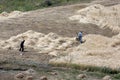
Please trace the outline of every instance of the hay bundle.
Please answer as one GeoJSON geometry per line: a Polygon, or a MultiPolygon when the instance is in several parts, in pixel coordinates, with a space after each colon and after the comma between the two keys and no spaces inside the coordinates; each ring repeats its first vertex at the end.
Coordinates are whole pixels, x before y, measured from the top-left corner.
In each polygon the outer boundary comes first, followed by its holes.
{"type": "Polygon", "coordinates": [[[15,75],[15,79],[17,80],[20,79],[24,79],[25,75],[24,73],[19,73],[15,75]]]}
{"type": "Polygon", "coordinates": [[[34,79],[33,76],[27,76],[25,80],[33,80],[34,79]]]}
{"type": "Polygon", "coordinates": [[[112,76],[107,75],[103,77],[103,80],[112,80],[111,77],[112,76]]]}
{"type": "Polygon", "coordinates": [[[111,30],[119,32],[120,30],[120,25],[119,27],[120,23],[119,24],[120,20],[120,13],[119,15],[120,11],[120,7],[119,9],[120,5],[116,5],[111,7],[105,7],[99,4],[95,4],[93,5],[88,7],[80,10],[75,14],[77,15],[74,15],[68,19],[73,20],[78,20],[79,22],[86,23],[90,23],[95,24],[101,27],[102,28],[110,28],[111,30]]]}
{"type": "Polygon", "coordinates": [[[59,36],[57,34],[50,32],[52,33],[50,33],[47,35],[45,36],[48,37],[54,40],[55,38],[56,40],[59,36]]]}
{"type": "Polygon", "coordinates": [[[54,33],[50,33],[46,35],[45,35],[41,33],[30,30],[26,32],[18,35],[16,36],[14,36],[7,40],[3,41],[1,41],[0,47],[4,49],[10,49],[8,48],[14,49],[18,49],[21,41],[24,39],[25,39],[25,47],[39,50],[42,52],[46,52],[48,53],[53,51],[57,49],[64,50],[62,49],[66,50],[68,48],[72,47],[72,43],[73,45],[75,41],[73,38],[65,38],[61,37],[54,33]]]}
{"type": "Polygon", "coordinates": [[[117,35],[112,37],[112,43],[111,41],[110,46],[115,47],[120,46],[120,33],[117,35]]]}

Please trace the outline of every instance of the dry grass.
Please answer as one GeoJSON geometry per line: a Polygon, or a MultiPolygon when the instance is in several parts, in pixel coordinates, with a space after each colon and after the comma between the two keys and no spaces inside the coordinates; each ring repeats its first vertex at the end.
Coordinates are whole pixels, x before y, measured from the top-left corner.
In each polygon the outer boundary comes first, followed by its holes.
{"type": "MultiPolygon", "coordinates": [[[[23,39],[26,39],[25,45],[26,45],[25,47],[34,49],[38,51],[40,53],[46,54],[46,53],[50,55],[56,57],[53,59],[49,61],[52,62],[56,62],[60,63],[61,62],[72,63],[79,64],[81,63],[85,65],[105,66],[107,67],[114,68],[119,68],[119,61],[118,63],[114,63],[120,58],[118,56],[120,55],[119,53],[119,49],[116,47],[112,47],[111,45],[116,43],[114,39],[115,39],[114,37],[112,38],[104,37],[106,36],[96,35],[90,34],[83,37],[83,40],[86,40],[86,42],[82,44],[78,43],[77,42],[75,39],[76,38],[62,37],[56,34],[52,33],[47,34],[47,35],[37,32],[30,30],[26,32],[13,37],[12,37],[4,42],[5,41],[1,41],[1,48],[6,49],[10,49],[10,48],[14,50],[17,49],[19,49],[19,44],[23,37],[24,36],[26,36],[27,37],[23,39]],[[14,42],[14,40],[19,40],[16,42],[14,42]],[[113,42],[113,43],[110,42],[114,41],[113,42]]],[[[39,60],[39,56],[35,58],[32,59],[36,60],[34,61],[39,60]]],[[[32,56],[28,56],[29,60],[32,56]]]]}
{"type": "MultiPolygon", "coordinates": [[[[2,49],[7,52],[1,52],[0,55],[1,53],[0,59],[2,57],[6,59],[6,57],[12,57],[8,59],[8,62],[11,58],[15,58],[12,63],[14,64],[16,63],[20,65],[21,66],[25,66],[30,67],[30,66],[34,67],[39,66],[34,62],[48,63],[49,59],[51,63],[55,63],[60,65],[61,66],[68,66],[66,67],[72,66],[72,68],[88,69],[88,71],[99,71],[107,73],[118,73],[117,69],[119,68],[120,64],[119,58],[120,54],[119,47],[119,42],[115,42],[116,40],[119,41],[119,36],[115,38],[115,37],[109,38],[102,35],[111,36],[113,36],[112,30],[117,31],[113,29],[113,26],[108,25],[110,29],[104,29],[104,30],[99,27],[95,25],[90,24],[84,25],[86,24],[80,24],[74,21],[71,21],[67,18],[74,15],[74,12],[79,10],[80,8],[81,10],[81,5],[72,5],[66,7],[62,6],[58,8],[58,7],[39,10],[29,12],[18,19],[19,18],[15,18],[8,21],[2,22],[1,22],[0,26],[1,24],[0,30],[2,31],[1,34],[1,38],[3,38],[3,33],[6,40],[0,40],[0,44],[2,49]],[[20,42],[23,38],[26,39],[25,45],[28,50],[28,52],[22,56],[20,56],[18,51],[14,52],[15,50],[19,48],[19,44],[20,42]],[[76,31],[78,32],[79,30],[83,30],[83,31],[88,33],[85,33],[90,35],[83,36],[83,40],[86,40],[86,42],[80,45],[78,41],[77,43],[75,40],[76,31]],[[50,56],[47,55],[50,53],[54,53],[54,58],[50,60],[50,56]],[[39,51],[39,53],[35,53],[30,50],[29,48],[35,49],[35,50],[39,51]],[[68,37],[62,37],[56,34],[60,34],[66,36],[68,37]],[[13,49],[13,51],[13,53],[8,53],[12,50],[6,50],[6,49],[13,49]],[[26,30],[30,30],[28,29],[33,29],[31,30],[26,32],[26,30]],[[71,38],[67,36],[75,36],[71,38]],[[115,44],[115,47],[110,46],[115,44]],[[20,63],[19,60],[23,60],[20,63]],[[44,34],[40,33],[42,32],[46,34],[44,34]],[[50,32],[54,32],[55,33],[50,33],[50,32]],[[61,63],[65,63],[66,64],[61,64],[61,63]],[[89,34],[91,33],[95,33],[93,34],[89,34]],[[9,38],[11,36],[14,36],[10,38],[9,38]],[[9,31],[14,30],[11,32],[9,31]],[[34,30],[36,31],[31,31],[34,30]]],[[[98,14],[96,13],[92,15],[94,16],[98,16],[98,14]]],[[[5,63],[4,60],[1,64],[5,63]]],[[[86,6],[85,4],[82,8],[86,6]]],[[[105,17],[103,16],[103,14],[101,18],[105,17]]],[[[8,65],[6,66],[10,66],[12,65],[8,65]]],[[[112,15],[111,13],[109,16],[112,15]]],[[[114,27],[116,30],[117,28],[114,27]]],[[[110,25],[112,24],[111,22],[110,25]]]]}
{"type": "Polygon", "coordinates": [[[120,9],[117,7],[120,7],[119,3],[118,5],[116,5],[108,7],[103,6],[99,4],[94,4],[96,5],[92,5],[88,7],[81,10],[81,9],[76,12],[76,15],[75,15],[69,18],[72,20],[77,20],[81,23],[90,23],[95,24],[101,27],[102,28],[110,28],[111,30],[117,32],[115,31],[119,32],[120,31],[120,27],[119,24],[120,26],[119,20],[120,22],[120,17],[119,12],[120,14],[120,9]]]}
{"type": "Polygon", "coordinates": [[[10,13],[4,12],[3,11],[0,15],[0,22],[4,21],[5,20],[9,20],[9,19],[18,17],[19,19],[19,17],[24,15],[26,13],[24,13],[20,11],[14,11],[10,13]]]}

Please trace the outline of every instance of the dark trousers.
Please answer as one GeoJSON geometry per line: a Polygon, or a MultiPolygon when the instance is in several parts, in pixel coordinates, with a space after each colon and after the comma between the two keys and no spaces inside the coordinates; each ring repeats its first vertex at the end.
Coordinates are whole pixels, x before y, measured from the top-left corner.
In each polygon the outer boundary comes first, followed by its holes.
{"type": "Polygon", "coordinates": [[[82,42],[82,36],[79,36],[79,40],[81,44],[82,42]]]}
{"type": "Polygon", "coordinates": [[[24,51],[24,47],[22,45],[19,50],[20,51],[24,52],[22,51],[24,51]]]}

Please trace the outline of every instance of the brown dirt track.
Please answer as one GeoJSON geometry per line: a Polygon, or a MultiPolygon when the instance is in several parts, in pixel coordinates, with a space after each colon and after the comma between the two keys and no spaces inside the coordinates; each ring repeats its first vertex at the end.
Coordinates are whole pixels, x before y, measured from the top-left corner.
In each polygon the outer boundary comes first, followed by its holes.
{"type": "Polygon", "coordinates": [[[49,8],[33,11],[27,12],[27,14],[26,14],[21,17],[19,17],[13,18],[9,20],[7,20],[0,22],[0,38],[3,39],[7,39],[12,36],[14,36],[18,34],[22,33],[28,30],[33,30],[43,33],[48,33],[53,32],[63,36],[73,37],[76,36],[76,32],[80,31],[84,31],[84,34],[99,34],[107,36],[111,36],[115,34],[110,32],[112,31],[108,29],[101,29],[95,25],[91,24],[82,24],[82,23],[80,24],[75,21],[71,21],[67,18],[73,15],[76,11],[87,6],[86,4],[82,5],[80,4],[76,4],[78,5],[63,6],[51,8],[49,8]]]}

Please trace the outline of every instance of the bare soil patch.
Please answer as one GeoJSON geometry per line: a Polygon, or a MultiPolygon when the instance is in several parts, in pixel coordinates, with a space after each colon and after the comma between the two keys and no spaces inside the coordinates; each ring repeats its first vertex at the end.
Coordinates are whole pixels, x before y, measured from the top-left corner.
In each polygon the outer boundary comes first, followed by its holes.
{"type": "Polygon", "coordinates": [[[0,21],[0,38],[3,39],[7,39],[11,37],[24,32],[28,30],[32,30],[37,31],[43,33],[49,33],[51,32],[59,34],[59,35],[71,37],[76,36],[76,32],[81,31],[83,31],[85,35],[86,34],[99,34],[107,36],[111,36],[115,34],[111,30],[107,29],[102,29],[96,26],[97,25],[89,24],[80,24],[75,21],[76,22],[72,21],[71,21],[67,18],[69,17],[73,15],[74,15],[74,13],[78,10],[83,8],[87,6],[87,4],[76,4],[78,5],[61,6],[59,7],[49,8],[38,10],[28,12],[22,16],[18,17],[11,18],[7,20],[3,21],[0,21]]]}

